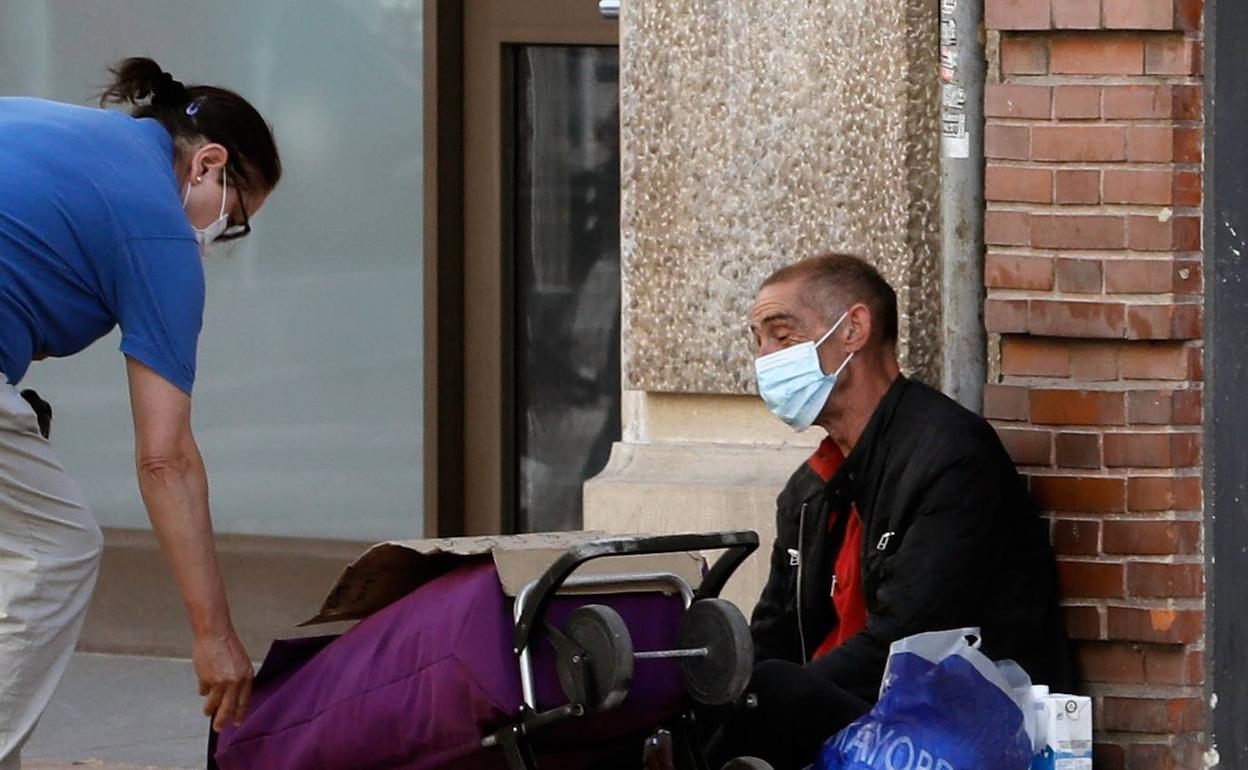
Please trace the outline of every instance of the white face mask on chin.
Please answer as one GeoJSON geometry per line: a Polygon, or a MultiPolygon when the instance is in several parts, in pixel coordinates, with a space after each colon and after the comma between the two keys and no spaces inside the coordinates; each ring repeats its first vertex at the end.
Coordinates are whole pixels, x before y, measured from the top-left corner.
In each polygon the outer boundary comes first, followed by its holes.
{"type": "MultiPolygon", "coordinates": [[[[222,195],[219,216],[216,220],[205,228],[201,228],[191,225],[195,235],[202,256],[206,256],[210,252],[213,242],[228,228],[228,217],[226,213],[226,199],[228,191],[228,178],[222,169],[222,195]]],[[[189,199],[191,185],[188,181],[184,195],[183,204],[184,210],[189,199]]]]}

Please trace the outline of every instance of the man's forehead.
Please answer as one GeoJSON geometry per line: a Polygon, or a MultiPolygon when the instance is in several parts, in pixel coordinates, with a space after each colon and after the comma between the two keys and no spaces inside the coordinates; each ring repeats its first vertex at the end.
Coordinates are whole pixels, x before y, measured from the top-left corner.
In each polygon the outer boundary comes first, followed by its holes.
{"type": "Polygon", "coordinates": [[[755,325],[778,319],[796,319],[801,311],[800,294],[796,285],[791,283],[766,285],[759,292],[750,312],[750,322],[755,325]]]}

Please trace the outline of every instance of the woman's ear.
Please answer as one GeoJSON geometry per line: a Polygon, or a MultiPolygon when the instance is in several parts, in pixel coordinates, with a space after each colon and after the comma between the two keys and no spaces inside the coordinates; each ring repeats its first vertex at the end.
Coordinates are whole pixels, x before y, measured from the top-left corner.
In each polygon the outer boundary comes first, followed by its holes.
{"type": "Polygon", "coordinates": [[[225,147],[217,143],[207,143],[197,148],[192,157],[191,170],[191,177],[196,178],[206,176],[215,169],[224,167],[228,159],[228,152],[225,147]]]}

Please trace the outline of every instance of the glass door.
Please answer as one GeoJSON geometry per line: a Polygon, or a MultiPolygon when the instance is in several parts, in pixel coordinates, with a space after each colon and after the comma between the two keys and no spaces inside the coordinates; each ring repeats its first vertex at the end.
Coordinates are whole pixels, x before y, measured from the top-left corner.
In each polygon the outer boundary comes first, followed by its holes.
{"type": "Polygon", "coordinates": [[[516,488],[515,528],[519,531],[568,530],[581,528],[581,485],[605,466],[613,443],[620,438],[620,337],[618,48],[605,46],[525,45],[511,48],[514,91],[514,177],[511,188],[514,229],[513,249],[515,470],[516,488]]]}

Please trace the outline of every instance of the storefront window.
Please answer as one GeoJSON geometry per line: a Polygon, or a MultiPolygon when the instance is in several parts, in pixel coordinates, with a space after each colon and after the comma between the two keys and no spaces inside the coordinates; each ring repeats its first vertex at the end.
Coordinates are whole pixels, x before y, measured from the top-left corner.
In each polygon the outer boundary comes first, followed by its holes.
{"type": "MultiPolygon", "coordinates": [[[[36,96],[92,105],[111,64],[129,55],[151,56],[181,80],[227,86],[248,98],[273,125],[286,171],[282,182],[253,223],[254,233],[236,245],[216,250],[207,258],[208,305],[200,347],[193,422],[209,471],[214,518],[219,532],[361,539],[419,536],[422,526],[422,41],[420,0],[221,0],[115,0],[103,4],[69,0],[9,0],[0,6],[0,94],[36,96]]],[[[35,363],[23,384],[37,389],[55,408],[54,447],[91,502],[103,527],[147,527],[133,472],[133,441],[123,360],[115,333],[73,359],[35,363]]]]}

